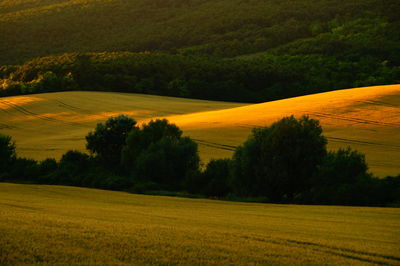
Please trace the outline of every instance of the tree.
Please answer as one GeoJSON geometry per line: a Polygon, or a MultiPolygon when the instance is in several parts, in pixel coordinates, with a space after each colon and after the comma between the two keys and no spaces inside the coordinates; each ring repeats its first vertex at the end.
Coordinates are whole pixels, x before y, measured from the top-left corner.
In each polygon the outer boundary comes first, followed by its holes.
{"type": "Polygon", "coordinates": [[[15,161],[16,157],[16,155],[15,148],[16,148],[15,144],[10,136],[8,136],[0,134],[0,175],[8,170],[13,161],[15,161]]]}
{"type": "Polygon", "coordinates": [[[169,123],[166,119],[151,121],[140,129],[133,130],[129,133],[123,153],[123,163],[128,172],[139,182],[154,182],[162,185],[165,189],[176,190],[181,189],[183,180],[193,171],[197,171],[199,166],[199,158],[197,150],[197,144],[188,137],[182,137],[182,132],[177,126],[169,123]]]}
{"type": "Polygon", "coordinates": [[[310,180],[310,189],[300,194],[296,201],[303,203],[314,204],[359,205],[381,205],[391,201],[383,199],[382,194],[388,193],[390,189],[381,189],[385,185],[384,181],[374,178],[367,172],[368,168],[366,163],[364,154],[361,153],[348,147],[347,149],[340,149],[336,151],[328,152],[321,164],[310,180]],[[385,191],[384,193],[380,192],[385,191]]]}
{"type": "Polygon", "coordinates": [[[136,127],[131,131],[127,137],[126,142],[126,146],[123,150],[122,158],[124,165],[130,166],[137,158],[143,150],[147,149],[152,143],[156,143],[164,138],[175,139],[179,139],[182,135],[182,131],[175,125],[170,123],[165,119],[161,120],[151,120],[148,124],[144,124],[141,129],[136,127]]]}
{"type": "Polygon", "coordinates": [[[21,158],[17,157],[12,163],[9,169],[7,178],[10,180],[27,182],[38,183],[40,175],[40,171],[39,167],[38,162],[32,159],[25,158],[21,158]]]}
{"type": "Polygon", "coordinates": [[[64,185],[74,185],[78,186],[82,185],[85,176],[89,172],[90,164],[90,158],[88,155],[78,151],[70,150],[63,155],[60,161],[57,173],[57,183],[64,185]]]}
{"type": "Polygon", "coordinates": [[[207,165],[205,170],[201,176],[203,185],[201,193],[206,196],[223,197],[227,195],[231,190],[229,181],[231,160],[229,159],[212,159],[207,165]]]}
{"type": "Polygon", "coordinates": [[[367,164],[365,160],[365,155],[359,152],[348,147],[347,149],[340,149],[336,151],[328,152],[321,165],[315,175],[312,181],[313,185],[318,185],[331,186],[341,184],[353,184],[369,177],[367,172],[368,168],[367,164]]]}
{"type": "Polygon", "coordinates": [[[96,128],[94,132],[91,132],[86,136],[87,144],[86,146],[88,150],[99,157],[106,164],[111,167],[117,167],[120,165],[121,153],[122,149],[125,144],[125,140],[128,134],[136,125],[136,121],[124,115],[122,115],[115,117],[110,117],[104,124],[98,123],[96,128]]]}
{"type": "Polygon", "coordinates": [[[271,200],[275,202],[279,202],[286,199],[291,200],[295,194],[302,191],[307,187],[309,179],[313,174],[321,163],[326,153],[326,147],[327,139],[322,135],[322,129],[318,121],[305,116],[298,119],[292,116],[281,119],[268,127],[254,129],[249,139],[235,151],[233,158],[233,182],[235,191],[242,196],[266,196],[271,200]]]}

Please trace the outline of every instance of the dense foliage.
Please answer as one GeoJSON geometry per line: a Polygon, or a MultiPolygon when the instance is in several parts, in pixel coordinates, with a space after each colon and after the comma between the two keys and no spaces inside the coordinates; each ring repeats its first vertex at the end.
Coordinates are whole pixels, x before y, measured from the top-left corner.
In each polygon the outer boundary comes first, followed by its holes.
{"type": "Polygon", "coordinates": [[[211,55],[229,57],[267,51],[277,48],[304,53],[335,54],[388,57],[395,55],[396,43],[398,48],[400,3],[396,0],[359,0],[355,1],[335,0],[219,0],[110,0],[106,1],[80,0],[71,1],[61,0],[37,0],[23,1],[3,0],[0,4],[0,35],[3,39],[0,43],[0,51],[8,51],[0,54],[0,64],[15,64],[38,57],[56,54],[75,52],[120,51],[162,51],[173,53],[211,55]]]}
{"type": "Polygon", "coordinates": [[[197,0],[151,1],[147,0],[73,1],[45,1],[33,0],[26,4],[5,0],[0,5],[0,51],[7,51],[0,54],[0,95],[7,95],[66,90],[102,90],[145,93],[195,98],[251,102],[258,102],[351,87],[400,83],[400,2],[396,0],[362,0],[356,1],[334,0],[281,0],[241,0],[201,1],[197,0]]]}
{"type": "Polygon", "coordinates": [[[312,54],[294,55],[278,55],[270,54],[244,59],[221,59],[205,56],[192,56],[174,55],[159,53],[127,53],[69,54],[35,59],[20,66],[5,66],[0,68],[0,95],[5,96],[32,93],[71,90],[98,90],[142,93],[215,100],[254,102],[260,102],[344,88],[381,84],[400,83],[400,64],[390,63],[385,59],[367,56],[356,59],[352,56],[348,58],[340,58],[333,55],[312,54]]]}
{"type": "Polygon", "coordinates": [[[6,172],[9,168],[11,163],[15,160],[16,156],[15,148],[15,144],[12,140],[10,136],[0,135],[0,177],[2,172],[6,172]]]}
{"type": "Polygon", "coordinates": [[[128,173],[136,182],[145,183],[157,183],[161,188],[171,190],[181,190],[185,178],[189,176],[192,172],[198,171],[199,167],[199,158],[196,143],[188,137],[182,137],[182,132],[177,126],[170,124],[165,120],[150,121],[141,128],[136,128],[126,137],[126,144],[123,150],[122,155],[123,164],[128,173]]]}
{"type": "Polygon", "coordinates": [[[120,164],[121,153],[124,146],[126,137],[129,133],[134,127],[136,123],[136,121],[126,116],[122,115],[117,117],[112,117],[107,120],[105,124],[101,123],[97,124],[96,128],[94,132],[90,132],[86,137],[87,144],[86,147],[88,150],[97,156],[106,164],[110,167],[118,168],[120,164]]]}
{"type": "Polygon", "coordinates": [[[9,162],[0,168],[0,181],[7,181],[79,186],[118,190],[125,190],[140,193],[189,193],[208,197],[239,200],[249,200],[282,203],[324,204],[378,206],[397,206],[400,202],[400,176],[381,179],[375,178],[368,170],[364,155],[349,148],[326,152],[326,141],[318,121],[307,117],[296,118],[286,117],[268,127],[255,129],[247,141],[236,150],[232,159],[211,160],[204,169],[199,169],[199,159],[196,143],[188,137],[183,137],[181,129],[165,120],[155,120],[138,127],[131,118],[124,116],[110,118],[105,124],[99,124],[94,132],[88,133],[88,143],[95,134],[111,137],[110,142],[120,144],[113,146],[101,141],[93,143],[90,155],[76,151],[67,151],[58,163],[55,159],[47,159],[41,162],[15,156],[15,146],[10,137],[0,135],[1,162],[9,162]],[[114,155],[107,158],[100,152],[103,146],[114,155]],[[113,164],[118,157],[118,168],[113,164]]]}
{"type": "Polygon", "coordinates": [[[269,127],[254,129],[252,135],[242,146],[238,147],[233,156],[233,181],[235,185],[236,193],[242,196],[268,196],[272,201],[279,202],[286,198],[291,201],[295,194],[300,192],[307,188],[309,178],[316,170],[321,163],[326,153],[326,146],[327,142],[326,138],[322,136],[322,129],[317,121],[304,116],[298,120],[292,116],[283,119],[273,124],[269,127]]]}

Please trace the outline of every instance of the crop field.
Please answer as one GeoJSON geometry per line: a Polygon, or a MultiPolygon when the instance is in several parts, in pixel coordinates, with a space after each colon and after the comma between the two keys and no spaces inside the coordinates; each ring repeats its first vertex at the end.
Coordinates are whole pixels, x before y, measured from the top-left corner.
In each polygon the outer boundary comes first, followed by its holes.
{"type": "Polygon", "coordinates": [[[69,149],[85,150],[85,135],[96,127],[96,123],[103,122],[109,117],[124,114],[128,115],[138,121],[158,116],[164,116],[236,107],[245,104],[210,101],[206,101],[138,94],[111,93],[105,92],[61,92],[21,96],[0,98],[0,133],[12,136],[17,143],[17,151],[20,156],[38,159],[53,157],[59,158],[63,153],[69,149]]]}
{"type": "Polygon", "coordinates": [[[306,115],[319,120],[324,130],[324,134],[328,139],[328,148],[333,149],[350,146],[366,154],[367,161],[372,172],[378,176],[391,175],[396,175],[400,173],[400,85],[389,85],[342,90],[298,97],[276,101],[250,105],[236,108],[168,117],[169,120],[179,125],[189,135],[200,143],[206,145],[208,150],[204,153],[222,157],[230,155],[230,149],[244,141],[250,133],[251,128],[259,126],[265,126],[285,116],[293,115],[297,116],[306,115]]]}
{"type": "Polygon", "coordinates": [[[372,172],[378,176],[395,175],[400,174],[400,85],[388,85],[335,91],[258,104],[249,105],[236,103],[194,100],[179,98],[132,94],[97,92],[64,92],[0,98],[0,133],[11,135],[17,143],[17,151],[20,156],[42,159],[49,157],[59,158],[68,149],[86,150],[84,136],[95,127],[96,123],[105,121],[108,117],[120,114],[126,114],[141,122],[157,117],[165,117],[182,128],[185,134],[190,136],[197,141],[203,163],[212,158],[230,157],[236,146],[246,140],[253,127],[267,125],[285,116],[293,114],[297,116],[305,114],[320,120],[331,149],[350,146],[365,153],[372,172]]]}
{"type": "Polygon", "coordinates": [[[400,265],[400,209],[391,208],[306,206],[226,202],[213,200],[135,195],[126,193],[71,187],[9,184],[0,183],[0,265],[33,264],[128,264],[216,264],[303,264],[365,264],[400,265]]]}

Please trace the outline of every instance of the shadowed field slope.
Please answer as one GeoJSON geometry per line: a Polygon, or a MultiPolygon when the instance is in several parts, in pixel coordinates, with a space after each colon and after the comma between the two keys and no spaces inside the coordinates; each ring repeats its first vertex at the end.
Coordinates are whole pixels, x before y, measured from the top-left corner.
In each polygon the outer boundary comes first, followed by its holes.
{"type": "Polygon", "coordinates": [[[0,103],[0,133],[12,135],[17,142],[17,151],[19,155],[41,159],[48,157],[58,157],[68,149],[84,150],[84,137],[98,122],[105,121],[107,117],[123,113],[131,116],[140,122],[156,117],[166,117],[183,129],[185,134],[190,136],[198,142],[201,156],[204,162],[212,158],[230,157],[236,146],[241,144],[249,135],[253,127],[265,126],[285,116],[293,114],[297,116],[305,114],[320,120],[329,141],[329,148],[333,149],[350,146],[365,153],[371,170],[375,174],[380,176],[400,174],[400,85],[391,85],[343,90],[251,105],[185,99],[134,94],[127,94],[92,92],[65,92],[1,98],[0,103]]]}
{"type": "Polygon", "coordinates": [[[400,209],[385,208],[306,206],[238,203],[208,200],[135,195],[125,193],[70,187],[8,184],[0,183],[0,265],[31,264],[137,264],[212,264],[216,265],[237,264],[284,264],[289,265],[320,264],[361,264],[396,265],[400,263],[400,248],[398,244],[400,237],[400,209]]]}

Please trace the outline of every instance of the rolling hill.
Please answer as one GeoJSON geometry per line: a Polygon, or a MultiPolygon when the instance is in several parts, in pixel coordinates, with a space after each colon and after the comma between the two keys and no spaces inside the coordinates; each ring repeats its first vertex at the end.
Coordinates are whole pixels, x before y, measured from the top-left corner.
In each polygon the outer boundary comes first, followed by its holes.
{"type": "Polygon", "coordinates": [[[0,183],[0,265],[36,264],[51,264],[86,265],[91,264],[124,265],[128,264],[141,265],[179,264],[190,265],[194,264],[211,265],[283,264],[287,265],[358,264],[398,265],[400,261],[399,233],[400,221],[399,209],[391,208],[278,205],[271,204],[241,203],[196,199],[135,195],[126,193],[83,188],[39,185],[23,185],[0,183]]]}
{"type": "Polygon", "coordinates": [[[378,176],[397,175],[400,171],[400,85],[390,85],[342,90],[305,96],[258,104],[244,104],[196,100],[135,94],[95,92],[64,92],[0,98],[0,119],[1,133],[13,136],[17,143],[17,151],[19,155],[39,159],[50,157],[58,158],[68,149],[84,150],[84,136],[99,122],[105,121],[107,117],[125,113],[142,123],[156,117],[165,117],[182,128],[185,134],[190,136],[198,142],[203,163],[212,158],[230,157],[236,146],[241,144],[249,135],[253,127],[265,126],[285,116],[293,114],[297,116],[307,115],[320,120],[331,149],[350,146],[366,154],[371,171],[378,176]]]}
{"type": "MultiPolygon", "coordinates": [[[[195,54],[212,54],[220,56],[233,56],[264,51],[291,44],[299,48],[298,41],[304,39],[317,41],[321,38],[329,43],[329,34],[336,28],[344,27],[347,35],[356,32],[364,38],[364,46],[377,52],[383,52],[383,46],[377,46],[372,43],[365,43],[365,39],[375,37],[374,42],[385,42],[388,50],[391,41],[397,40],[395,36],[398,21],[397,12],[400,8],[396,0],[365,0],[359,1],[327,0],[269,1],[253,0],[248,1],[236,0],[207,1],[193,0],[35,0],[26,1],[4,0],[0,2],[0,65],[19,63],[36,57],[71,52],[136,51],[152,51],[159,50],[195,54]]],[[[362,49],[364,47],[351,47],[346,43],[357,36],[347,36],[341,46],[347,50],[362,49]]],[[[324,48],[332,49],[331,44],[324,48]]],[[[311,44],[316,48],[321,46],[311,44]]]]}
{"type": "Polygon", "coordinates": [[[209,101],[205,101],[137,94],[112,93],[104,92],[61,92],[2,98],[0,100],[0,132],[13,136],[17,143],[19,155],[39,159],[43,159],[47,157],[54,157],[58,158],[68,149],[84,150],[85,137],[89,131],[93,130],[98,122],[104,122],[108,117],[120,114],[126,114],[139,121],[148,118],[178,114],[236,107],[244,104],[209,101]]]}
{"type": "Polygon", "coordinates": [[[224,110],[205,112],[179,116],[169,116],[169,120],[179,125],[184,132],[205,145],[204,150],[210,150],[205,154],[213,154],[213,156],[224,156],[228,155],[227,149],[231,149],[244,141],[252,128],[267,125],[285,116],[289,116],[293,114],[297,116],[306,115],[320,120],[331,149],[350,146],[365,153],[372,172],[380,176],[389,174],[394,175],[400,172],[400,85],[350,89],[304,96],[224,110]],[[219,147],[219,152],[211,151],[219,147]]]}
{"type": "Polygon", "coordinates": [[[0,96],[10,96],[33,93],[72,90],[89,90],[143,93],[201,99],[242,102],[261,102],[347,88],[400,83],[400,2],[396,0],[360,0],[356,1],[332,0],[171,0],[34,0],[25,1],[3,0],[0,5],[0,96]]]}

